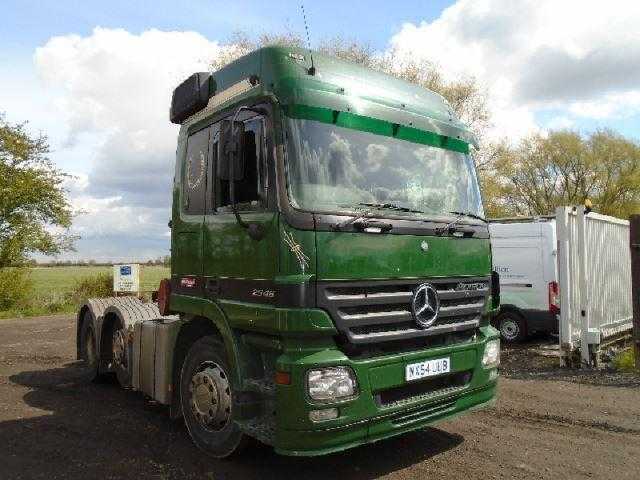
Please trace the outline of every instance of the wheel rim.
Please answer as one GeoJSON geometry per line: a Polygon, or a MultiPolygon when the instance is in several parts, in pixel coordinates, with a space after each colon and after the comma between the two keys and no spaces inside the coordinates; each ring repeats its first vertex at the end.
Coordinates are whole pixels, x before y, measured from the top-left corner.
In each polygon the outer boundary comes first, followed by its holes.
{"type": "Polygon", "coordinates": [[[232,396],[227,374],[220,365],[211,362],[202,363],[189,383],[190,401],[190,407],[194,417],[204,429],[217,431],[223,429],[229,422],[231,415],[232,396]]]}
{"type": "Polygon", "coordinates": [[[126,344],[123,331],[122,329],[118,329],[113,333],[112,350],[112,355],[114,366],[126,369],[127,367],[126,344]]]}
{"type": "Polygon", "coordinates": [[[519,326],[517,322],[511,319],[504,319],[501,324],[501,332],[504,338],[508,340],[514,340],[518,336],[520,331],[519,326]]]}
{"type": "Polygon", "coordinates": [[[84,345],[84,360],[90,367],[96,363],[96,357],[95,344],[93,332],[90,328],[85,334],[84,345]]]}

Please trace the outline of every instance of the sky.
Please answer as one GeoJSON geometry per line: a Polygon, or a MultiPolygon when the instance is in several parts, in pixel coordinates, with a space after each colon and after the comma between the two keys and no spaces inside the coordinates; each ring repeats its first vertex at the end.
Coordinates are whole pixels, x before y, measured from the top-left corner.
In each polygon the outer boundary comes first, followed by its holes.
{"type": "MultiPolygon", "coordinates": [[[[170,189],[177,129],[167,121],[171,90],[190,73],[206,69],[235,31],[254,33],[304,30],[299,2],[279,1],[95,1],[4,0],[0,20],[0,109],[12,123],[28,120],[31,132],[47,134],[52,149],[51,160],[75,177],[67,185],[73,207],[77,212],[72,232],[81,236],[75,250],[60,258],[105,260],[146,259],[168,254],[170,189]]],[[[584,133],[607,127],[638,141],[640,132],[640,1],[609,0],[605,8],[595,0],[556,0],[352,1],[305,2],[312,46],[335,35],[368,44],[380,54],[393,48],[399,58],[434,62],[447,80],[472,75],[487,94],[492,116],[491,137],[505,137],[514,144],[527,135],[567,127],[584,133]]]]}

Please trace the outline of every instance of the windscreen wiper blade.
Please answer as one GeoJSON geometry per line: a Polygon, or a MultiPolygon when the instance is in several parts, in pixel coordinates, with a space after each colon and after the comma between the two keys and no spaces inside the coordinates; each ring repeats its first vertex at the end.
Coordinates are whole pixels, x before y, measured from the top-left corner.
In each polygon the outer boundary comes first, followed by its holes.
{"type": "Polygon", "coordinates": [[[337,223],[333,225],[333,229],[339,231],[343,230],[347,227],[359,221],[365,220],[370,217],[372,213],[370,208],[365,210],[357,215],[354,215],[350,218],[344,221],[337,223]]]}
{"type": "MultiPolygon", "coordinates": [[[[389,203],[366,203],[362,202],[357,204],[359,206],[367,207],[363,212],[353,216],[345,221],[338,223],[333,226],[333,229],[338,231],[343,230],[348,226],[358,224],[363,225],[367,225],[373,228],[374,224],[366,221],[373,216],[373,210],[380,210],[384,209],[396,211],[415,213],[423,213],[425,212],[404,207],[389,203]]],[[[382,231],[387,231],[391,229],[389,224],[383,223],[385,224],[381,224],[382,231]]],[[[378,227],[377,223],[374,227],[378,227]]]]}
{"type": "Polygon", "coordinates": [[[441,235],[448,232],[450,234],[457,232],[460,233],[469,233],[473,236],[473,229],[470,227],[462,227],[456,226],[462,218],[466,216],[467,217],[477,219],[487,223],[489,222],[486,219],[478,215],[471,212],[461,211],[451,211],[447,213],[457,214],[457,217],[446,225],[437,229],[437,233],[441,235]]]}
{"type": "Polygon", "coordinates": [[[465,211],[451,211],[447,213],[449,213],[459,215],[459,218],[455,221],[457,222],[461,216],[462,217],[464,216],[480,220],[486,223],[488,223],[487,219],[471,212],[465,211]]]}
{"type": "Polygon", "coordinates": [[[366,206],[368,207],[380,209],[386,209],[400,211],[404,212],[419,213],[425,213],[422,211],[413,209],[406,207],[404,207],[389,203],[359,203],[358,205],[366,206]]]}

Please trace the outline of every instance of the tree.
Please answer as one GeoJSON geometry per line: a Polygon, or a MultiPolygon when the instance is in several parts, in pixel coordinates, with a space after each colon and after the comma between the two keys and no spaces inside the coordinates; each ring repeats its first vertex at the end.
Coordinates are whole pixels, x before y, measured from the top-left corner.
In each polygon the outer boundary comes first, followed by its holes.
{"type": "Polygon", "coordinates": [[[631,213],[640,212],[640,145],[629,140],[609,130],[600,130],[585,136],[573,131],[563,130],[549,133],[547,137],[537,134],[526,138],[514,147],[503,145],[500,149],[491,175],[494,191],[492,208],[497,212],[510,215],[538,215],[553,214],[557,206],[582,204],[587,198],[593,202],[594,210],[604,214],[627,218],[631,213]]]}
{"type": "Polygon", "coordinates": [[[55,167],[48,158],[49,148],[47,139],[44,135],[33,136],[26,130],[26,123],[12,124],[6,121],[4,115],[0,114],[0,268],[23,263],[31,253],[39,252],[50,255],[72,248],[74,238],[67,232],[71,224],[72,214],[63,185],[68,176],[55,167]]]}

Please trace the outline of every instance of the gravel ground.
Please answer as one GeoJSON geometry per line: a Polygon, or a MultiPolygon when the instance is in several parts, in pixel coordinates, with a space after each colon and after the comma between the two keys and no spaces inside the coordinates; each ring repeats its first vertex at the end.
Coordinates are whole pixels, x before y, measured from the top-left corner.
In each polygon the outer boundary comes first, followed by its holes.
{"type": "Polygon", "coordinates": [[[275,455],[269,447],[257,445],[234,460],[216,461],[203,457],[192,445],[182,423],[169,421],[164,408],[146,404],[141,395],[119,389],[114,383],[86,384],[79,382],[80,371],[74,360],[74,318],[57,316],[0,321],[0,479],[40,478],[213,479],[273,479],[293,474],[305,478],[403,479],[416,478],[478,479],[515,478],[550,478],[640,479],[640,378],[604,372],[559,370],[556,359],[534,353],[551,341],[542,338],[521,346],[504,350],[499,399],[494,408],[476,412],[411,434],[326,457],[312,458],[292,458],[275,455]]]}

